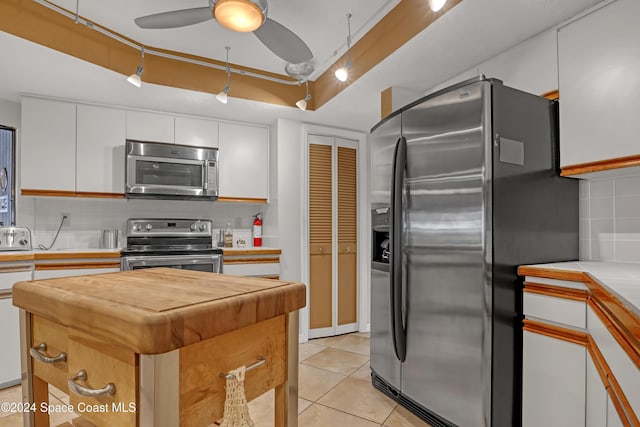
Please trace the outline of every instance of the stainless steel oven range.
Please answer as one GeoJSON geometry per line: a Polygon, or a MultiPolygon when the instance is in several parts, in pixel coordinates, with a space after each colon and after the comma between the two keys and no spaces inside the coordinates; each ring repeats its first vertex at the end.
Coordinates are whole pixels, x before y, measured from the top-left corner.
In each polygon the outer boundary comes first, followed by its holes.
{"type": "Polygon", "coordinates": [[[131,270],[158,267],[164,267],[222,273],[222,249],[214,248],[212,244],[212,224],[210,220],[187,219],[128,219],[127,224],[126,248],[121,252],[121,270],[131,270]]]}

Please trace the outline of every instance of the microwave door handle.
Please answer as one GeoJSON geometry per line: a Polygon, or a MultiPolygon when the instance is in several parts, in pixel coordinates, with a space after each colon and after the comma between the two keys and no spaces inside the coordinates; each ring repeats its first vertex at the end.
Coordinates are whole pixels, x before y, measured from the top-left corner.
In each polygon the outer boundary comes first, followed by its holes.
{"type": "Polygon", "coordinates": [[[207,160],[204,160],[203,163],[203,188],[206,192],[208,190],[209,174],[208,168],[208,164],[207,160]]]}

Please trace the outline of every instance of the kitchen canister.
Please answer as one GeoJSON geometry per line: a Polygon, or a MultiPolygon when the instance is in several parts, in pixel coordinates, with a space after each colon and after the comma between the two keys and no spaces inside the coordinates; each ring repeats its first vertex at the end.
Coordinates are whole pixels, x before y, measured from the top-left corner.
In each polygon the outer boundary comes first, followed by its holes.
{"type": "Polygon", "coordinates": [[[105,229],[102,231],[101,244],[101,248],[108,249],[114,249],[118,247],[118,229],[105,229]]]}

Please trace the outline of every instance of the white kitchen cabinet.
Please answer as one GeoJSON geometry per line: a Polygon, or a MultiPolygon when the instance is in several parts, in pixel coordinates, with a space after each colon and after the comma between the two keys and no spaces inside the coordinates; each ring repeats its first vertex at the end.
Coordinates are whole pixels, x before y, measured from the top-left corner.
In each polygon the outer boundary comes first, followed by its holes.
{"type": "Polygon", "coordinates": [[[24,97],[22,101],[21,133],[20,142],[20,185],[22,189],[43,190],[75,191],[76,177],[76,104],[36,98],[24,97]]]}
{"type": "Polygon", "coordinates": [[[585,369],[586,347],[577,344],[524,330],[523,337],[523,404],[522,427],[538,427],[542,426],[551,427],[585,427],[585,369]]]}
{"type": "Polygon", "coordinates": [[[637,20],[640,15],[640,2],[636,0],[619,0],[561,28],[558,33],[559,60],[560,122],[560,154],[561,166],[573,165],[640,154],[640,146],[637,136],[640,132],[640,104],[637,97],[640,91],[640,27],[637,20]]]}
{"type": "Polygon", "coordinates": [[[218,148],[218,134],[219,130],[218,121],[214,120],[194,118],[184,117],[175,117],[175,143],[178,144],[214,148],[218,148]]]}
{"type": "Polygon", "coordinates": [[[607,403],[608,397],[606,389],[594,363],[589,353],[587,351],[586,372],[586,427],[600,427],[607,426],[607,403]]]}
{"type": "Polygon", "coordinates": [[[268,199],[269,167],[269,127],[221,122],[219,126],[219,191],[220,197],[242,198],[249,199],[268,199]]]}
{"type": "Polygon", "coordinates": [[[126,136],[125,126],[126,120],[124,110],[97,106],[78,104],[77,109],[77,132],[76,191],[81,192],[124,193],[124,165],[125,159],[124,148],[126,136]]]}
{"type": "Polygon", "coordinates": [[[20,383],[21,370],[20,361],[19,310],[12,305],[11,288],[14,283],[21,281],[27,281],[32,279],[32,270],[29,269],[21,271],[12,271],[4,272],[0,269],[0,343],[2,343],[2,350],[0,353],[0,389],[20,383]]]}
{"type": "Polygon", "coordinates": [[[126,112],[126,138],[135,140],[159,142],[170,143],[175,143],[174,117],[172,115],[130,110],[126,112]]]}
{"type": "Polygon", "coordinates": [[[603,426],[606,425],[606,427],[625,427],[625,425],[621,419],[610,397],[607,397],[607,411],[606,424],[602,424],[603,426]]]}

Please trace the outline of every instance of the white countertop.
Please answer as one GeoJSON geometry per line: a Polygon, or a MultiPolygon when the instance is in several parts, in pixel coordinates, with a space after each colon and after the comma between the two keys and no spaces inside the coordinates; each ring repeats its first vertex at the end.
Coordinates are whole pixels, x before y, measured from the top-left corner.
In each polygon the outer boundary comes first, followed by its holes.
{"type": "Polygon", "coordinates": [[[624,305],[632,311],[636,316],[640,317],[640,263],[598,262],[600,261],[576,261],[574,262],[567,262],[544,264],[531,265],[528,267],[535,267],[547,269],[571,271],[586,272],[621,301],[624,305]]]}

